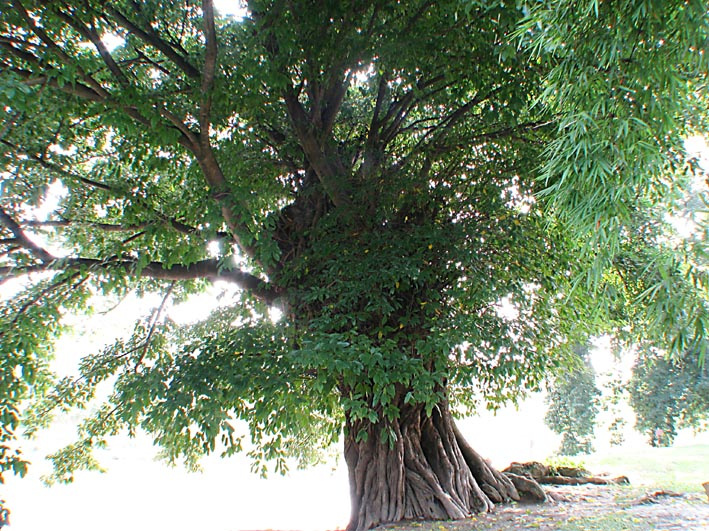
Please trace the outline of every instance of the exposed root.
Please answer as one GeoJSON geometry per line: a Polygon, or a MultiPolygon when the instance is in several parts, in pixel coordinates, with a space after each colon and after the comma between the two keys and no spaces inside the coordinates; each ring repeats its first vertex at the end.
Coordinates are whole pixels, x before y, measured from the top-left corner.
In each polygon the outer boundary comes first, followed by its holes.
{"type": "Polygon", "coordinates": [[[437,520],[464,519],[472,514],[493,510],[494,504],[523,499],[542,501],[546,499],[543,491],[534,480],[509,477],[495,469],[470,447],[455,425],[445,402],[434,410],[431,416],[426,415],[422,406],[400,405],[401,415],[396,423],[388,425],[398,437],[392,445],[383,444],[378,437],[382,426],[359,423],[348,426],[345,442],[345,456],[349,470],[352,511],[348,531],[362,531],[378,525],[405,520],[437,520]],[[368,436],[364,441],[356,441],[353,435],[363,430],[367,430],[368,436]]]}

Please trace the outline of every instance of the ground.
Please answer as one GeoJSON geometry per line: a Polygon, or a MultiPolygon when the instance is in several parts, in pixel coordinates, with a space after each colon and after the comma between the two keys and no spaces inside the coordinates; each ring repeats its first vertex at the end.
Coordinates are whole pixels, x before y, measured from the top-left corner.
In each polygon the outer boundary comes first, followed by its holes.
{"type": "Polygon", "coordinates": [[[387,526],[387,531],[501,531],[506,530],[575,531],[638,531],[642,530],[671,531],[700,531],[709,529],[709,501],[702,491],[683,493],[679,496],[656,496],[653,502],[638,503],[644,496],[655,491],[633,486],[607,486],[585,485],[585,486],[545,488],[557,500],[544,504],[514,504],[500,507],[493,513],[475,516],[466,520],[437,522],[412,522],[405,525],[387,526]]]}

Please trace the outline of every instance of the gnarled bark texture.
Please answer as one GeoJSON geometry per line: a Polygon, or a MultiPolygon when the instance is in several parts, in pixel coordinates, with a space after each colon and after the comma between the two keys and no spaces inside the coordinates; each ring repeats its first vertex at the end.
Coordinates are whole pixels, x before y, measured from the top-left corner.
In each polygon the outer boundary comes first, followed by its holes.
{"type": "Polygon", "coordinates": [[[520,499],[520,495],[510,479],[490,466],[469,446],[455,426],[447,404],[442,402],[429,417],[423,406],[400,404],[401,415],[398,420],[387,425],[396,433],[396,441],[391,444],[382,443],[380,434],[383,424],[368,425],[363,422],[348,423],[345,441],[345,457],[349,470],[352,510],[348,531],[365,530],[381,524],[403,520],[430,519],[461,519],[474,513],[488,511],[497,503],[520,499]],[[368,434],[367,440],[356,441],[356,436],[363,428],[368,434]]]}

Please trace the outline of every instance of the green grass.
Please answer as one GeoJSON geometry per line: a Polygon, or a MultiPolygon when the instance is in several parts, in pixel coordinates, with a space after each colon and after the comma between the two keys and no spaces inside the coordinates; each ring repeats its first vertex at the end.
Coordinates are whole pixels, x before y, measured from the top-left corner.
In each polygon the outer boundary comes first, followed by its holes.
{"type": "Polygon", "coordinates": [[[617,512],[604,513],[596,516],[589,516],[576,519],[568,519],[564,522],[560,522],[556,528],[557,531],[620,531],[643,530],[647,529],[642,520],[634,516],[617,512]]]}
{"type": "Polygon", "coordinates": [[[626,475],[633,486],[645,486],[656,489],[665,489],[686,492],[704,492],[702,483],[709,481],[709,444],[698,444],[689,446],[664,448],[616,449],[584,458],[585,466],[595,474],[607,472],[614,476],[626,475]]]}

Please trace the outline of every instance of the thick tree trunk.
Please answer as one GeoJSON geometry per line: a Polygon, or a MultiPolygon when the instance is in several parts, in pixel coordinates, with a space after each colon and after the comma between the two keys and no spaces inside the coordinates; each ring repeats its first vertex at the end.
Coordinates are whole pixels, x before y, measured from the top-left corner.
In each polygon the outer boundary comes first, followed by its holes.
{"type": "Polygon", "coordinates": [[[401,405],[401,415],[398,421],[388,425],[396,435],[396,440],[390,444],[382,442],[380,435],[383,424],[349,423],[345,440],[345,456],[349,471],[352,511],[348,531],[362,531],[381,524],[405,520],[428,519],[461,519],[477,512],[489,511],[495,503],[520,499],[517,490],[509,479],[486,463],[464,440],[455,426],[446,403],[441,403],[429,417],[422,406],[401,405]],[[357,434],[363,429],[369,434],[366,440],[356,441],[357,434]]]}

